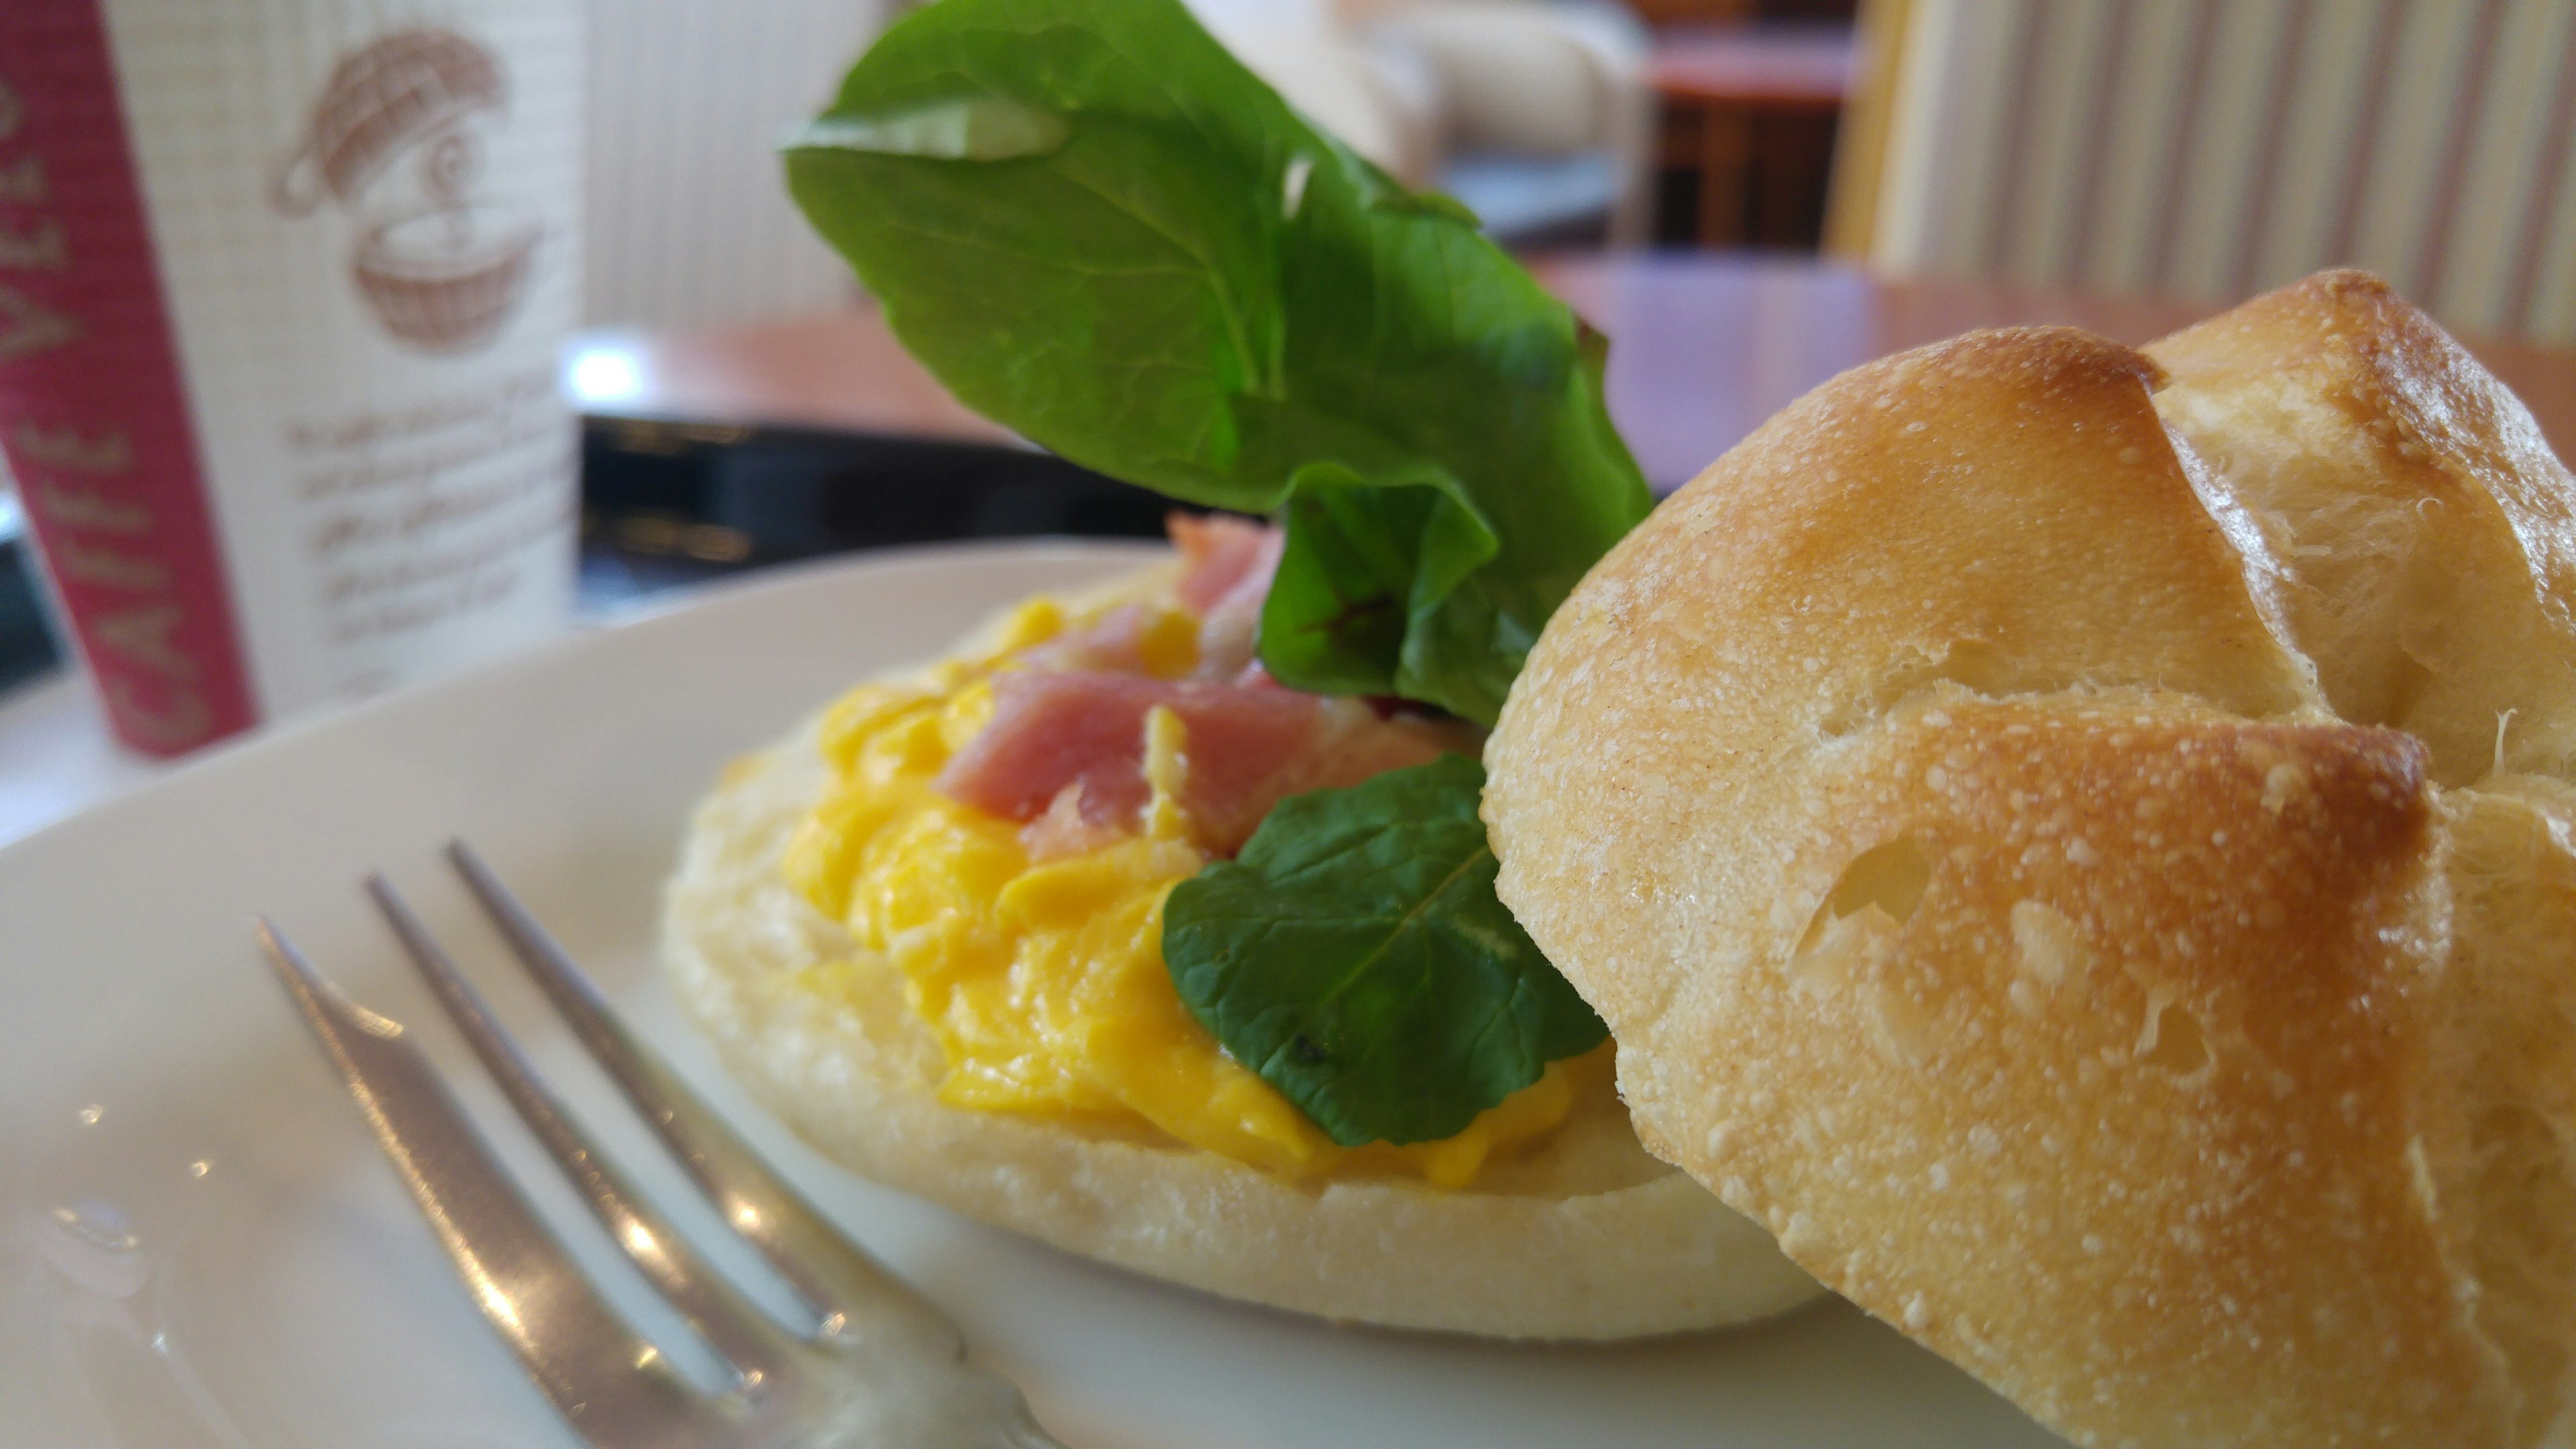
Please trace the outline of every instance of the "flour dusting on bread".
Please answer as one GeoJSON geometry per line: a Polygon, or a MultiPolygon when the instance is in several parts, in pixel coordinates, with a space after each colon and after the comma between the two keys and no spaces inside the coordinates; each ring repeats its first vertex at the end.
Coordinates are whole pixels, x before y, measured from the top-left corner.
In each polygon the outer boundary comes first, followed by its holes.
{"type": "Polygon", "coordinates": [[[1980,333],[1855,369],[1793,405],[1662,507],[1600,564],[1550,623],[1486,751],[1502,896],[1620,1040],[1621,1080],[1644,1140],[1757,1219],[1824,1282],[1981,1376],[2078,1444],[2173,1449],[2439,1444],[2494,1449],[2570,1443],[2576,1283],[2576,488],[2517,402],[2441,331],[2365,276],[2316,277],[2138,352],[2065,328],[1980,333]]]}

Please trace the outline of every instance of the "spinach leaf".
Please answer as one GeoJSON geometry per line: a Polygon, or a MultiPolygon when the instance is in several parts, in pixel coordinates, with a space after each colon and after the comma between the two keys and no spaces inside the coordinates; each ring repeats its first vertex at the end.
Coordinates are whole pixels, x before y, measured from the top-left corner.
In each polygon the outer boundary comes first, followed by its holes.
{"type": "Polygon", "coordinates": [[[1177,0],[942,0],[893,25],[848,75],[837,102],[787,148],[790,189],[818,230],[851,260],[898,335],[964,402],[1078,463],[1200,505],[1286,514],[1286,559],[1262,617],[1261,657],[1283,683],[1320,691],[1404,695],[1489,725],[1541,625],[1593,561],[1648,511],[1650,495],[1602,406],[1602,345],[1444,197],[1412,194],[1297,115],[1201,29],[1177,0]]]}
{"type": "Polygon", "coordinates": [[[1606,1027],[1541,954],[1493,893],[1497,864],[1476,811],[1485,773],[1474,761],[1453,754],[1352,787],[1292,797],[1276,806],[1234,862],[1215,864],[1174,888],[1165,907],[1164,954],[1182,1000],[1234,1056],[1272,1083],[1339,1144],[1427,1141],[1454,1136],[1483,1110],[1536,1079],[1549,1061],[1587,1051],[1606,1037],[1606,1027]]]}

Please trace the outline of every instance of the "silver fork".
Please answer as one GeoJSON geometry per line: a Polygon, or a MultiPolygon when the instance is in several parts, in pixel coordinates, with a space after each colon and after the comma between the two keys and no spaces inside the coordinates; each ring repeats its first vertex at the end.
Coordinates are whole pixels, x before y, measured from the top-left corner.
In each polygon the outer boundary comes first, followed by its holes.
{"type": "Polygon", "coordinates": [[[840,1234],[793,1190],[647,1045],[624,1029],[594,985],[470,849],[452,841],[445,854],[525,967],[727,1225],[766,1259],[800,1302],[805,1322],[786,1324],[751,1301],[671,1227],[569,1115],[434,938],[380,874],[365,887],[411,959],[520,1116],[575,1185],[609,1235],[732,1375],[718,1392],[698,1388],[618,1316],[529,1205],[400,1024],[354,1004],[263,916],[257,926],[269,960],[347,1083],[377,1140],[461,1276],[470,1298],[576,1433],[598,1449],[809,1449],[1058,1449],[1010,1382],[965,1360],[961,1335],[941,1313],[840,1234]]]}

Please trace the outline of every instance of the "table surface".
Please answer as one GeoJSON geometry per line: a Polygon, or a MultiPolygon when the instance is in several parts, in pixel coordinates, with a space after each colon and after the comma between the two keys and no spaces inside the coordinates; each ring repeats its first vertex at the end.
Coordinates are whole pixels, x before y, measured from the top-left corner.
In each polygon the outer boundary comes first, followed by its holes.
{"type": "MultiPolygon", "coordinates": [[[[2068,295],[1983,285],[1881,281],[1851,269],[1806,261],[1649,254],[1542,259],[1532,269],[1613,342],[1606,384],[1610,408],[1648,477],[1660,490],[1678,486],[1788,402],[1840,371],[1868,359],[1979,327],[2047,323],[2075,324],[2127,343],[2141,343],[2194,320],[2208,309],[2188,303],[2068,295]]],[[[676,334],[595,333],[581,340],[572,370],[586,413],[712,431],[794,428],[966,443],[1020,445],[1013,435],[967,410],[905,355],[872,307],[833,314],[676,334]]],[[[64,676],[0,696],[0,845],[160,771],[111,747],[84,684],[64,676]]],[[[2525,400],[2562,457],[2576,457],[2576,353],[2481,341],[2472,347],[2525,400]]]]}
{"type": "MultiPolygon", "coordinates": [[[[1830,377],[1863,361],[1981,327],[2051,323],[2081,326],[2125,343],[2144,343],[2214,310],[2197,303],[2048,292],[1977,283],[1888,281],[1851,268],[1805,260],[1646,252],[1541,258],[1532,265],[1539,278],[1612,339],[1606,384],[1610,410],[1651,482],[1661,490],[1680,485],[1784,405],[1830,377]]],[[[685,333],[595,335],[586,345],[614,361],[597,370],[617,384],[583,401],[592,414],[713,427],[785,427],[966,442],[1009,442],[1011,434],[964,408],[904,353],[872,306],[824,315],[685,333]]],[[[2471,346],[2526,401],[2562,457],[2576,457],[2576,352],[2480,341],[2471,346]]]]}

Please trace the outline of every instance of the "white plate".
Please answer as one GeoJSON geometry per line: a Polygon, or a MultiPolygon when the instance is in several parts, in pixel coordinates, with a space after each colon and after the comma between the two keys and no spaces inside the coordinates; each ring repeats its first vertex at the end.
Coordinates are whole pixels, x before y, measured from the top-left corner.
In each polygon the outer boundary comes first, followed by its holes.
{"type": "MultiPolygon", "coordinates": [[[[1050,544],[932,551],[804,572],[738,589],[220,755],[0,852],[0,1444],[178,1449],[562,1449],[574,1442],[478,1319],[249,941],[251,913],[271,913],[359,998],[419,1028],[514,1161],[537,1160],[357,896],[358,872],[380,865],[467,951],[467,965],[614,1146],[642,1143],[433,859],[448,835],[471,837],[637,1018],[830,1212],[959,1318],[975,1351],[1024,1385],[1043,1419],[1073,1448],[1396,1445],[2040,1446],[2055,1443],[1995,1396],[1847,1307],[1828,1305],[1750,1330],[1615,1348],[1518,1347],[1338,1327],[1213,1300],[1094,1266],[865,1184],[827,1165],[743,1102],[673,1011],[650,964],[656,894],[688,805],[720,766],[864,674],[933,653],[983,614],[1029,591],[1072,584],[1140,556],[1133,547],[1050,544]]],[[[550,1178],[538,1200],[582,1247],[606,1253],[550,1178]]]]}

